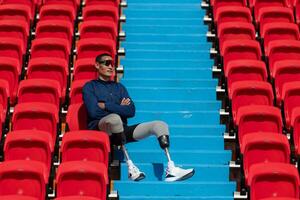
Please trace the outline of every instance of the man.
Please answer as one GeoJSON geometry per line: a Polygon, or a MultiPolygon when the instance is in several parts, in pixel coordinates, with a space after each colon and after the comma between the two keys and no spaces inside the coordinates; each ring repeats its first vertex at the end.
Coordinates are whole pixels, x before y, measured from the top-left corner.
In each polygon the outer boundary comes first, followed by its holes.
{"type": "Polygon", "coordinates": [[[105,131],[110,135],[110,140],[112,144],[121,146],[125,156],[128,167],[128,176],[131,180],[138,181],[144,179],[146,175],[135,166],[130,158],[124,145],[129,142],[138,141],[151,135],[155,135],[159,142],[161,148],[165,151],[168,161],[168,165],[166,171],[166,176],[165,181],[177,181],[186,179],[192,177],[194,173],[194,169],[183,169],[176,167],[170,157],[168,149],[169,145],[169,132],[167,124],[161,121],[154,121],[142,123],[130,126],[127,125],[127,118],[133,117],[135,114],[135,106],[126,89],[122,84],[112,81],[111,80],[114,70],[112,57],[108,54],[102,54],[97,56],[95,66],[99,76],[97,80],[93,80],[85,84],[83,91],[83,98],[88,114],[88,128],[91,129],[105,131]]]}

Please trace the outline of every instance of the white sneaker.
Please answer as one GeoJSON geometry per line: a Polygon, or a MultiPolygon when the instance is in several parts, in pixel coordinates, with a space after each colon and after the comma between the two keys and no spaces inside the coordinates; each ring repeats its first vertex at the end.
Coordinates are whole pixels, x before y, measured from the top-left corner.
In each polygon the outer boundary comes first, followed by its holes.
{"type": "Polygon", "coordinates": [[[145,178],[145,174],[138,169],[133,163],[131,160],[129,160],[127,161],[128,169],[128,178],[134,181],[139,181],[145,178]]]}
{"type": "Polygon", "coordinates": [[[168,165],[166,169],[166,174],[165,181],[170,182],[177,181],[181,181],[189,178],[193,176],[195,172],[195,170],[193,168],[189,169],[183,169],[175,166],[173,161],[169,161],[171,162],[168,162],[168,165]]]}

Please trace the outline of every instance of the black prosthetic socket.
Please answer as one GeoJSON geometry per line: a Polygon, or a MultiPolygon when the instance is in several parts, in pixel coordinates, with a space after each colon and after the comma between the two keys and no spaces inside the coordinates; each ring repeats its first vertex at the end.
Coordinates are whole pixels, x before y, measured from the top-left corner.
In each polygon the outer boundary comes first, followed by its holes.
{"type": "Polygon", "coordinates": [[[126,137],[124,133],[125,132],[120,132],[122,133],[112,133],[112,135],[110,137],[110,141],[112,145],[114,145],[118,146],[126,144],[126,137]]]}
{"type": "Polygon", "coordinates": [[[169,135],[163,135],[159,137],[158,136],[158,140],[161,148],[164,149],[169,147],[170,145],[169,139],[169,135]]]}

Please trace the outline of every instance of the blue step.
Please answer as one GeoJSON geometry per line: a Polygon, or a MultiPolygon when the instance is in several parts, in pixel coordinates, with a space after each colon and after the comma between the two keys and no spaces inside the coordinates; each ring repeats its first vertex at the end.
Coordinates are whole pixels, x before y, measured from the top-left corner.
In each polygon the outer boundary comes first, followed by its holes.
{"type": "MultiPolygon", "coordinates": [[[[185,168],[194,168],[196,172],[194,177],[189,181],[191,182],[195,182],[201,180],[201,181],[214,182],[223,182],[228,181],[229,173],[228,167],[224,165],[184,165],[185,168]],[[211,176],[211,174],[213,174],[216,176],[211,176]]],[[[143,180],[145,181],[162,181],[164,180],[166,164],[160,163],[144,164],[146,163],[136,163],[136,166],[142,171],[146,174],[146,179],[143,180]]],[[[121,174],[121,178],[122,180],[126,180],[128,176],[127,170],[127,166],[124,164],[122,164],[121,169],[123,173],[121,174]]]]}
{"type": "MultiPolygon", "coordinates": [[[[213,74],[211,70],[213,65],[213,61],[209,60],[203,60],[200,58],[196,59],[192,59],[180,57],[179,58],[173,59],[172,60],[166,59],[149,58],[141,59],[131,59],[121,60],[121,64],[125,67],[126,67],[125,71],[125,75],[127,73],[127,69],[129,70],[132,68],[139,68],[137,69],[146,68],[151,68],[154,70],[161,70],[165,68],[166,68],[173,71],[173,70],[178,69],[184,70],[195,69],[209,69],[211,74],[213,74]]],[[[133,76],[129,78],[138,78],[134,76],[133,76]]],[[[150,78],[154,78],[151,76],[147,77],[150,78]]],[[[186,77],[183,79],[187,79],[187,75],[186,77]]],[[[190,80],[193,77],[189,77],[190,80]]]]}
{"type": "MultiPolygon", "coordinates": [[[[131,3],[146,4],[170,4],[175,3],[173,4],[179,3],[183,5],[188,4],[196,4],[195,7],[196,5],[200,6],[200,2],[197,0],[150,0],[152,1],[144,0],[132,0],[128,1],[131,3]]],[[[130,4],[129,5],[130,7],[130,4]]]]}
{"type": "Polygon", "coordinates": [[[123,196],[119,199],[124,200],[213,200],[211,199],[218,200],[232,200],[232,196],[215,196],[211,197],[203,196],[152,196],[154,195],[148,196],[140,196],[126,195],[128,196],[123,196]]]}
{"type": "MultiPolygon", "coordinates": [[[[206,12],[200,12],[197,10],[190,10],[192,9],[186,10],[181,10],[177,12],[174,12],[174,10],[168,10],[146,9],[141,9],[137,10],[133,9],[125,9],[124,15],[125,14],[127,18],[141,18],[139,17],[146,18],[183,18],[187,19],[194,18],[199,18],[199,21],[204,17],[205,13],[206,12]]],[[[202,27],[205,28],[205,27],[206,26],[202,27]]]]}
{"type": "MultiPolygon", "coordinates": [[[[182,24],[187,25],[198,25],[204,23],[198,18],[187,19],[181,18],[182,19],[178,18],[161,19],[155,18],[128,18],[130,19],[126,19],[126,24],[131,25],[141,25],[145,24],[150,25],[176,25],[181,26],[182,24]]],[[[126,37],[126,42],[128,41],[126,37]]],[[[143,41],[148,41],[146,40],[145,40],[143,41]]],[[[131,32],[130,34],[132,34],[131,32]]]]}
{"type": "Polygon", "coordinates": [[[126,49],[148,49],[152,50],[159,49],[168,50],[172,50],[177,49],[184,48],[192,50],[200,50],[205,49],[209,50],[211,47],[211,45],[207,43],[180,43],[182,44],[174,43],[167,43],[159,42],[155,43],[139,42],[141,43],[133,42],[125,42],[121,45],[126,49]]]}
{"type": "MultiPolygon", "coordinates": [[[[191,33],[187,34],[179,34],[175,33],[171,34],[154,34],[148,33],[144,32],[146,33],[127,33],[126,36],[126,41],[131,42],[145,42],[143,41],[152,42],[157,42],[161,41],[168,42],[179,42],[177,43],[186,42],[205,42],[206,40],[206,33],[200,34],[191,33]]],[[[208,56],[208,52],[206,53],[207,55],[205,56],[208,56]]],[[[155,58],[157,55],[154,57],[155,58]]],[[[151,58],[153,57],[148,57],[151,58]]]]}
{"type": "Polygon", "coordinates": [[[189,80],[185,79],[177,79],[179,80],[173,79],[124,79],[126,78],[122,79],[122,83],[128,87],[133,87],[139,85],[137,86],[144,87],[158,87],[162,86],[167,87],[189,88],[190,87],[216,87],[217,85],[217,80],[207,79],[189,80]]]}
{"type": "MultiPolygon", "coordinates": [[[[209,136],[218,135],[216,136],[222,135],[225,131],[225,126],[223,125],[182,125],[174,124],[174,123],[169,125],[170,131],[172,135],[182,135],[182,133],[186,133],[188,135],[200,135],[198,134],[205,135],[211,135],[209,136]]],[[[132,120],[129,120],[129,122],[130,124],[132,120]]]]}

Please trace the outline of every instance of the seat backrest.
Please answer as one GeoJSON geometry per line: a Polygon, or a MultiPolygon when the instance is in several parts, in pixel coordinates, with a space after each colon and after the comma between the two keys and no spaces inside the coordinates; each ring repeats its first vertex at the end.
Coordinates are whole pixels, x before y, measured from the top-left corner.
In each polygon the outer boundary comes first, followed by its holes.
{"type": "Polygon", "coordinates": [[[253,40],[226,40],[228,41],[224,41],[221,50],[221,55],[223,58],[223,68],[225,72],[229,61],[235,60],[239,59],[239,60],[243,59],[247,59],[260,60],[261,58],[261,51],[260,46],[258,42],[253,40]]]}
{"type": "Polygon", "coordinates": [[[211,3],[212,8],[213,6],[213,11],[215,17],[215,15],[217,10],[221,7],[236,6],[247,7],[247,1],[243,0],[212,0],[211,3]]]}
{"type": "Polygon", "coordinates": [[[95,79],[98,77],[98,73],[95,67],[95,61],[96,60],[87,58],[88,59],[80,59],[76,60],[74,68],[73,78],[75,82],[77,80],[88,79],[95,79]]]}
{"type": "Polygon", "coordinates": [[[83,11],[83,19],[84,21],[95,20],[105,20],[111,22],[112,22],[117,25],[119,21],[119,17],[118,10],[119,9],[114,6],[102,5],[89,5],[91,6],[86,6],[83,11]]]}
{"type": "Polygon", "coordinates": [[[23,55],[25,52],[22,40],[14,38],[1,38],[0,43],[0,53],[1,57],[5,57],[17,59],[20,62],[18,63],[23,63],[23,55]]]}
{"type": "Polygon", "coordinates": [[[37,200],[39,199],[34,197],[23,195],[1,195],[0,198],[2,200],[37,200]]]}
{"type": "Polygon", "coordinates": [[[250,9],[251,7],[254,11],[254,16],[257,17],[260,9],[264,8],[265,7],[277,7],[279,11],[282,7],[288,7],[290,6],[288,0],[270,0],[272,1],[264,0],[250,0],[249,3],[250,9]]]}
{"type": "Polygon", "coordinates": [[[36,4],[36,0],[2,0],[2,3],[7,5],[11,4],[16,5],[22,5],[27,6],[29,7],[31,12],[30,12],[33,18],[35,16],[36,4]]]}
{"type": "Polygon", "coordinates": [[[44,200],[46,196],[46,185],[48,177],[47,174],[47,170],[44,164],[37,161],[20,160],[16,161],[8,161],[1,163],[0,168],[0,195],[20,195],[21,192],[22,195],[35,197],[40,200],[44,200]]]}
{"type": "Polygon", "coordinates": [[[45,5],[54,5],[59,6],[63,5],[72,6],[72,7],[75,13],[76,11],[77,13],[78,6],[79,8],[80,0],[43,0],[45,5]]]}
{"type": "Polygon", "coordinates": [[[21,81],[21,82],[19,86],[18,93],[18,103],[35,102],[42,102],[54,104],[57,108],[57,111],[59,111],[60,105],[61,93],[61,89],[60,85],[57,81],[49,79],[28,79],[21,81]]]}
{"type": "Polygon", "coordinates": [[[40,21],[49,20],[62,20],[71,22],[73,25],[76,15],[73,7],[69,5],[60,5],[58,6],[54,4],[55,5],[51,5],[51,4],[49,5],[43,5],[41,8],[39,16],[40,16],[40,21]]]}
{"type": "Polygon", "coordinates": [[[280,109],[277,108],[272,106],[258,106],[254,105],[256,106],[247,106],[241,107],[238,111],[237,116],[238,136],[240,144],[243,140],[244,136],[250,133],[261,131],[262,132],[266,132],[281,133],[282,131],[282,119],[280,109]]]}
{"type": "Polygon", "coordinates": [[[271,75],[274,81],[275,86],[276,98],[276,104],[280,106],[282,102],[282,89],[284,84],[289,82],[298,81],[300,80],[300,64],[298,60],[284,60],[282,61],[278,61],[274,63],[273,72],[271,72],[271,75]]]}
{"type": "Polygon", "coordinates": [[[27,25],[27,27],[29,27],[31,22],[33,19],[31,11],[31,8],[25,5],[15,4],[5,4],[0,6],[0,20],[18,20],[25,21],[27,25]]]}
{"type": "Polygon", "coordinates": [[[289,142],[286,136],[282,134],[278,133],[264,132],[254,132],[246,135],[243,138],[241,149],[241,153],[243,154],[243,163],[244,171],[246,179],[248,178],[249,169],[253,164],[260,163],[272,162],[289,163],[290,161],[290,151],[289,142]]]}
{"type": "Polygon", "coordinates": [[[75,131],[67,132],[63,137],[61,147],[62,162],[77,161],[93,161],[103,163],[107,168],[109,163],[110,144],[108,134],[104,132],[95,131],[87,130],[82,130],[80,131],[75,131]]]}
{"type": "Polygon", "coordinates": [[[118,8],[120,3],[120,0],[86,0],[85,3],[85,4],[89,6],[90,5],[105,5],[114,6],[118,8]]]}
{"type": "Polygon", "coordinates": [[[274,65],[276,61],[285,60],[300,60],[300,41],[288,40],[276,40],[269,42],[268,48],[266,52],[266,56],[268,56],[269,63],[269,67],[270,71],[273,71],[274,65]]]}
{"type": "Polygon", "coordinates": [[[73,104],[79,103],[83,103],[82,94],[82,89],[85,84],[85,83],[89,81],[88,79],[85,79],[81,80],[73,81],[73,82],[71,86],[70,93],[70,105],[73,104]]]}
{"type": "Polygon", "coordinates": [[[100,199],[106,199],[106,194],[108,183],[108,177],[107,170],[106,166],[102,163],[89,161],[70,161],[59,164],[61,165],[58,168],[56,177],[57,185],[57,197],[69,196],[74,195],[89,196],[96,197],[100,199]]]}
{"type": "Polygon", "coordinates": [[[236,113],[240,107],[252,105],[273,105],[273,101],[274,97],[273,94],[272,87],[268,82],[246,81],[241,81],[233,83],[232,84],[228,91],[231,102],[232,112],[234,120],[236,119],[236,113]]]}
{"type": "Polygon", "coordinates": [[[227,87],[230,88],[232,83],[240,81],[246,81],[244,80],[251,81],[267,81],[267,72],[266,67],[264,62],[256,60],[235,60],[228,62],[227,68],[225,72],[225,76],[227,79],[227,87]]]}
{"type": "Polygon", "coordinates": [[[17,131],[12,131],[7,134],[4,146],[4,161],[17,160],[30,160],[39,161],[43,163],[47,166],[47,170],[48,174],[50,173],[51,163],[53,148],[53,143],[51,135],[47,132],[35,130],[21,130],[17,131]]]}
{"type": "Polygon", "coordinates": [[[216,12],[214,16],[215,23],[219,28],[219,25],[225,22],[245,22],[250,23],[252,22],[252,18],[250,9],[248,7],[236,6],[225,6],[217,9],[216,12]]]}
{"type": "MultiPolygon", "coordinates": [[[[60,197],[54,199],[56,200],[99,200],[99,198],[98,198],[83,196],[77,195],[79,196],[72,196],[60,197]]],[[[286,199],[289,200],[291,199],[286,199]]]]}
{"type": "Polygon", "coordinates": [[[290,164],[282,163],[264,163],[260,164],[256,164],[251,166],[249,170],[249,179],[248,184],[250,187],[250,191],[251,199],[256,200],[264,198],[276,196],[277,197],[284,197],[299,198],[299,175],[297,170],[295,166],[290,164]]]}
{"type": "Polygon", "coordinates": [[[66,121],[68,128],[69,131],[85,130],[89,129],[87,127],[87,112],[84,104],[83,103],[79,103],[77,104],[73,104],[68,107],[68,112],[66,117],[66,121]]]}

